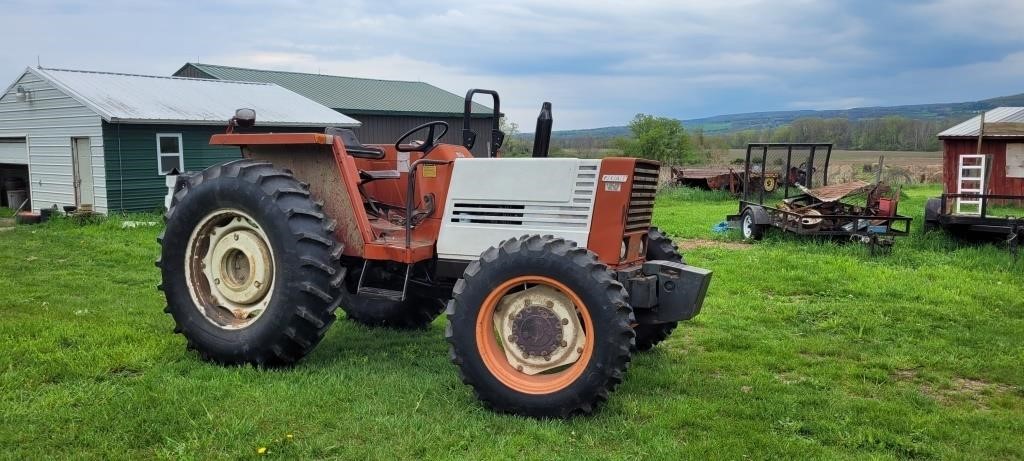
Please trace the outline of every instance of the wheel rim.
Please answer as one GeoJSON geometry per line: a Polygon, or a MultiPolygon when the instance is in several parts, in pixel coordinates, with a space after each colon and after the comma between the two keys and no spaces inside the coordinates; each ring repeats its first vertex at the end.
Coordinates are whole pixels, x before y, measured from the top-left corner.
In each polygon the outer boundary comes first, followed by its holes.
{"type": "Polygon", "coordinates": [[[244,328],[254,323],[265,311],[271,299],[274,285],[275,265],[272,248],[265,233],[251,216],[237,209],[220,209],[209,214],[201,220],[190,236],[186,253],[186,275],[189,291],[195,305],[204,317],[219,328],[232,330],[244,328]]]}
{"type": "Polygon", "coordinates": [[[745,238],[752,238],[753,234],[753,222],[751,214],[746,214],[743,219],[743,234],[745,238]]]}
{"type": "Polygon", "coordinates": [[[544,276],[520,276],[507,281],[494,289],[483,302],[476,321],[476,341],[480,355],[491,374],[511,389],[528,394],[548,394],[567,388],[582,375],[592,357],[595,343],[593,322],[589,311],[577,294],[560,282],[544,276]]]}

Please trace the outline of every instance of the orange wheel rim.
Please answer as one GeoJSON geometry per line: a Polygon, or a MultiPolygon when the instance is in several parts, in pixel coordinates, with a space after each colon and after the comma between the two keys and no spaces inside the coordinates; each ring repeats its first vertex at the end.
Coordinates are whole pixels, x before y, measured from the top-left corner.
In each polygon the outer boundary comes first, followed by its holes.
{"type": "Polygon", "coordinates": [[[595,343],[593,321],[588,309],[576,293],[562,283],[548,277],[531,275],[513,278],[496,287],[484,300],[476,320],[476,341],[479,353],[485,365],[494,377],[507,386],[519,392],[529,394],[550,394],[568,387],[582,375],[592,357],[595,343]],[[510,364],[495,333],[492,321],[496,308],[503,297],[514,287],[525,284],[544,285],[557,289],[571,300],[582,322],[585,334],[585,339],[581,356],[567,368],[554,373],[530,375],[520,372],[510,364]]]}

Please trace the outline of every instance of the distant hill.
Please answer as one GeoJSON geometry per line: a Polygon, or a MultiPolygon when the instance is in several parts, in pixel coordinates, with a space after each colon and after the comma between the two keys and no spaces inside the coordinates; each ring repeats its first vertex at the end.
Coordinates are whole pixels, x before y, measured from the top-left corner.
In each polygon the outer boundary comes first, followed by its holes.
{"type": "MultiPolygon", "coordinates": [[[[944,103],[892,106],[867,107],[837,110],[805,110],[760,112],[714,116],[683,121],[685,128],[690,131],[702,126],[706,134],[724,134],[743,130],[772,128],[788,124],[799,118],[815,117],[822,118],[846,118],[852,120],[858,120],[897,116],[923,120],[934,119],[957,118],[967,119],[980,111],[1002,106],[1024,106],[1024,93],[1015,95],[992,98],[974,102],[944,103]]],[[[588,129],[554,131],[553,139],[568,139],[585,137],[599,139],[629,135],[629,129],[625,125],[588,129]]],[[[532,138],[532,133],[523,136],[532,138]]]]}

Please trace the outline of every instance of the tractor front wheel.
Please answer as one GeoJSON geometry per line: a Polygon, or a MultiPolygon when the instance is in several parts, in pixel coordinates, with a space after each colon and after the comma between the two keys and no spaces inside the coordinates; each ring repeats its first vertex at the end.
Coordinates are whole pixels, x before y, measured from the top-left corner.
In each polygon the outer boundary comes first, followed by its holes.
{"type": "Polygon", "coordinates": [[[194,176],[176,193],[166,217],[166,231],[158,239],[162,247],[157,266],[161,268],[163,283],[159,286],[168,302],[166,310],[175,320],[175,331],[186,336],[188,348],[196,350],[203,359],[229,365],[287,366],[293,364],[311,351],[334,320],[335,294],[345,274],[339,263],[342,248],[331,236],[332,223],[326,220],[319,205],[312,200],[305,186],[289,174],[266,163],[242,160],[213,166],[194,176]]]}
{"type": "Polygon", "coordinates": [[[593,253],[578,247],[573,242],[549,236],[525,236],[506,241],[485,251],[479,259],[468,266],[462,279],[457,282],[447,313],[449,323],[446,331],[453,363],[458,366],[463,382],[474,388],[477,397],[487,406],[498,411],[536,417],[565,417],[593,411],[621,381],[630,361],[634,334],[630,326],[635,320],[624,289],[593,253]]]}

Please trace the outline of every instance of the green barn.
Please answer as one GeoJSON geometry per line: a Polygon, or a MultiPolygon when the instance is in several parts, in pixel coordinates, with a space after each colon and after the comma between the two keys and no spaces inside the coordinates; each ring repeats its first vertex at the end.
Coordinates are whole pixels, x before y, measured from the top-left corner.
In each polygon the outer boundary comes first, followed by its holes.
{"type": "Polygon", "coordinates": [[[173,171],[193,171],[240,156],[237,148],[209,146],[210,136],[225,131],[227,121],[237,108],[246,107],[256,110],[257,125],[245,131],[321,131],[327,126],[358,127],[358,121],[275,84],[40,68],[28,68],[0,97],[0,173],[0,186],[18,191],[0,190],[0,206],[17,207],[7,198],[27,196],[32,210],[54,207],[90,205],[101,213],[156,210],[164,206],[167,174],[173,171]]]}

